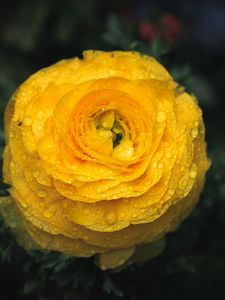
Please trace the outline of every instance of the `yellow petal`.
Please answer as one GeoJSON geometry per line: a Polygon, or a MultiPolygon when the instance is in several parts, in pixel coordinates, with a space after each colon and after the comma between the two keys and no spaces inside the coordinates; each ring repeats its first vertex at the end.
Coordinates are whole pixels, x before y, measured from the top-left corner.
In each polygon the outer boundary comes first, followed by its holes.
{"type": "Polygon", "coordinates": [[[135,247],[132,247],[128,248],[110,251],[105,253],[99,254],[96,261],[97,265],[103,270],[111,269],[114,268],[118,267],[122,265],[131,257],[135,250],[135,247]]]}

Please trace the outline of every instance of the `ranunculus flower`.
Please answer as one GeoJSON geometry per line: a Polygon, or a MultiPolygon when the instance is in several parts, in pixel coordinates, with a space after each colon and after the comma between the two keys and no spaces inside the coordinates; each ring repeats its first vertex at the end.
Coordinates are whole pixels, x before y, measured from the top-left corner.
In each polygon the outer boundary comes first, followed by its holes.
{"type": "Polygon", "coordinates": [[[4,153],[4,181],[10,185],[10,196],[1,200],[1,209],[3,217],[15,232],[20,243],[27,249],[36,247],[64,252],[71,255],[82,257],[96,255],[96,261],[103,270],[146,259],[157,254],[163,246],[162,237],[177,226],[197,202],[204,183],[205,173],[210,165],[206,155],[205,132],[201,111],[194,97],[183,91],[173,80],[166,70],[153,58],[133,52],[114,51],[116,52],[85,51],[83,60],[77,58],[61,61],[34,74],[19,87],[12,97],[6,109],[5,120],[6,145],[4,153]]]}

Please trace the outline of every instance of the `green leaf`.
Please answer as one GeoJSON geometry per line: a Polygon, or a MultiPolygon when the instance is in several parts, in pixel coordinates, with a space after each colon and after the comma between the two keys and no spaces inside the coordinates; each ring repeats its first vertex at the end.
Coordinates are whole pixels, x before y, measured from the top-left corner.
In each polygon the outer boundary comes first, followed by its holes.
{"type": "Polygon", "coordinates": [[[124,50],[129,49],[133,41],[133,36],[132,27],[125,21],[127,20],[122,19],[117,16],[113,14],[108,17],[108,18],[106,26],[106,30],[104,34],[102,36],[104,41],[111,46],[115,47],[119,47],[124,50]]]}
{"type": "Polygon", "coordinates": [[[123,294],[121,290],[119,290],[113,282],[111,278],[109,276],[105,276],[103,284],[103,291],[109,294],[113,294],[119,297],[123,297],[123,294]]]}
{"type": "Polygon", "coordinates": [[[25,283],[23,291],[25,295],[31,294],[33,292],[38,288],[39,284],[37,280],[38,279],[33,279],[31,280],[30,280],[25,283]]]}

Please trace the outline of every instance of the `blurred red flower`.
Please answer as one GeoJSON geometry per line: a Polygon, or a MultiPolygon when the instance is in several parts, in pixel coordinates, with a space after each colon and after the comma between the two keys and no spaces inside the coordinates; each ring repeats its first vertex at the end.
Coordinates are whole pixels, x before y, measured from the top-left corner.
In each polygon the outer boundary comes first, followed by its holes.
{"type": "Polygon", "coordinates": [[[142,21],[139,25],[139,34],[142,40],[146,42],[150,42],[154,36],[158,34],[158,29],[156,25],[150,21],[142,21]]]}
{"type": "Polygon", "coordinates": [[[164,39],[172,43],[176,43],[180,40],[182,31],[182,23],[174,16],[168,13],[162,15],[159,21],[160,31],[161,34],[164,39]]]}

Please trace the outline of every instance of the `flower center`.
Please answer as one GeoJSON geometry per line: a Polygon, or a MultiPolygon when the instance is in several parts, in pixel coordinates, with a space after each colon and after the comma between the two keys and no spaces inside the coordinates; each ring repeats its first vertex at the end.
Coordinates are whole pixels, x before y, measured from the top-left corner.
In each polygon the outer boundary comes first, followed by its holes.
{"type": "Polygon", "coordinates": [[[98,135],[103,138],[109,141],[112,145],[112,149],[111,156],[117,159],[125,161],[130,159],[133,155],[134,150],[132,140],[131,142],[129,131],[126,124],[116,112],[112,110],[107,110],[109,111],[104,111],[99,114],[95,117],[95,125],[98,135]]]}
{"type": "Polygon", "coordinates": [[[121,143],[119,142],[123,139],[124,135],[124,130],[119,121],[118,119],[117,121],[116,115],[114,111],[110,110],[103,113],[99,115],[96,119],[96,128],[99,135],[103,137],[111,139],[113,143],[113,148],[114,148],[121,143]]]}

